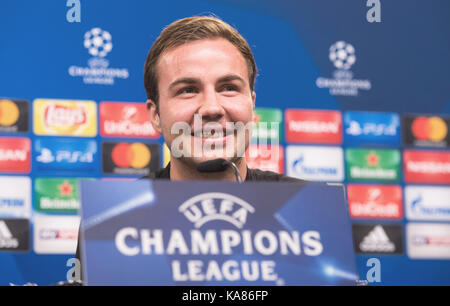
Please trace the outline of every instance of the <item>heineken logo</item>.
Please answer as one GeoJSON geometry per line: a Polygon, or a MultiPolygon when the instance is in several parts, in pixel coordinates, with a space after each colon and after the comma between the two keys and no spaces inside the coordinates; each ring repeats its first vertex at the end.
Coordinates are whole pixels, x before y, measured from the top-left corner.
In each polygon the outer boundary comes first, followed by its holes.
{"type": "Polygon", "coordinates": [[[346,171],[350,180],[362,180],[385,181],[398,181],[400,178],[400,154],[398,150],[381,150],[359,149],[347,149],[345,154],[346,164],[346,171]]]}
{"type": "Polygon", "coordinates": [[[36,210],[44,212],[53,212],[76,213],[80,206],[80,201],[78,195],[78,181],[74,179],[57,179],[37,178],[35,182],[35,199],[34,199],[36,210]]]}

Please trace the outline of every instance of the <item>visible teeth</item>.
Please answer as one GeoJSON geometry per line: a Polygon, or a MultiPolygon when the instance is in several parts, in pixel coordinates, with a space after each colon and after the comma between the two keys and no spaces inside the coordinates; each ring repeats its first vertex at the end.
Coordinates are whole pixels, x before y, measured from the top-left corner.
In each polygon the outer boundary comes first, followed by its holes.
{"type": "Polygon", "coordinates": [[[222,136],[222,133],[218,132],[213,133],[211,132],[203,132],[202,137],[205,138],[218,138],[222,136]]]}
{"type": "Polygon", "coordinates": [[[201,132],[195,132],[193,135],[197,137],[208,138],[219,138],[225,136],[223,132],[219,131],[214,132],[210,131],[208,132],[205,131],[201,132]]]}

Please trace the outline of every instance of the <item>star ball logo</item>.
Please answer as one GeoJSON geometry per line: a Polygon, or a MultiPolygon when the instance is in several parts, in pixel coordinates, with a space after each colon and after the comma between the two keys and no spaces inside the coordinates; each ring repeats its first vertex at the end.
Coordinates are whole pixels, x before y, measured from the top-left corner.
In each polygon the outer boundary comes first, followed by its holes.
{"type": "Polygon", "coordinates": [[[330,47],[329,59],[333,62],[334,66],[338,69],[342,69],[347,70],[356,62],[355,49],[352,45],[343,41],[338,41],[330,47]]]}
{"type": "Polygon", "coordinates": [[[28,101],[24,100],[6,99],[0,99],[0,132],[7,132],[5,133],[14,132],[27,132],[29,128],[29,119],[28,121],[29,106],[28,101]]]}
{"type": "Polygon", "coordinates": [[[125,68],[109,68],[109,61],[105,58],[113,50],[112,36],[109,32],[97,27],[87,31],[84,35],[84,40],[83,45],[87,50],[89,54],[93,57],[88,60],[89,67],[81,67],[73,65],[69,67],[68,71],[70,76],[75,77],[82,77],[85,84],[110,85],[114,85],[116,79],[129,79],[129,71],[125,68]]]}
{"type": "Polygon", "coordinates": [[[194,197],[186,201],[179,207],[179,211],[184,214],[187,219],[194,224],[195,228],[199,228],[204,224],[210,221],[217,220],[222,220],[232,224],[238,228],[242,228],[246,222],[248,213],[254,213],[255,211],[254,207],[245,201],[232,195],[221,193],[206,193],[194,197]]]}
{"type": "Polygon", "coordinates": [[[151,170],[156,170],[159,166],[159,150],[160,152],[159,144],[153,143],[143,143],[137,142],[133,143],[123,142],[102,142],[102,157],[103,172],[105,173],[129,175],[142,175],[144,176],[149,174],[151,170]]]}
{"type": "Polygon", "coordinates": [[[113,46],[112,41],[112,37],[110,33],[99,28],[93,28],[93,29],[85,33],[84,38],[85,38],[84,42],[84,46],[92,56],[104,57],[112,50],[113,46]]]}
{"type": "Polygon", "coordinates": [[[328,88],[331,95],[350,96],[357,96],[360,90],[371,90],[371,84],[370,80],[353,79],[353,73],[349,70],[356,62],[356,52],[354,46],[344,41],[338,41],[329,47],[329,59],[337,70],[334,71],[333,78],[318,77],[316,81],[316,86],[320,88],[328,88]]]}

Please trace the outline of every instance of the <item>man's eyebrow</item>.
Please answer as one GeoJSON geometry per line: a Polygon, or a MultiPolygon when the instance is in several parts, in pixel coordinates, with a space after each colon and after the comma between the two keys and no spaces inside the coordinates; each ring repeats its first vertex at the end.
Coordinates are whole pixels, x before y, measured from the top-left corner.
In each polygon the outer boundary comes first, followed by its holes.
{"type": "Polygon", "coordinates": [[[195,84],[200,82],[200,80],[195,78],[192,78],[186,77],[184,78],[180,78],[176,80],[169,85],[169,90],[173,89],[176,86],[180,84],[195,84]]]}
{"type": "Polygon", "coordinates": [[[219,78],[217,82],[220,83],[228,82],[232,81],[237,80],[243,83],[245,83],[244,79],[239,76],[235,74],[231,74],[224,76],[220,78],[219,78]]]}

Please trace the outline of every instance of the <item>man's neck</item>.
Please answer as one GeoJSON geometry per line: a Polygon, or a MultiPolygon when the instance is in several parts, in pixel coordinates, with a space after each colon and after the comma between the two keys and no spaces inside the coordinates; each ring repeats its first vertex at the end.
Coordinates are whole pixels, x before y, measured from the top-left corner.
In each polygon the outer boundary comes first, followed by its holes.
{"type": "MultiPolygon", "coordinates": [[[[225,170],[221,172],[203,173],[197,171],[196,166],[190,163],[171,157],[170,168],[170,179],[175,181],[180,180],[208,180],[231,181],[237,181],[233,170],[230,166],[225,170]]],[[[247,173],[247,167],[246,163],[245,158],[242,158],[235,162],[236,166],[243,180],[245,180],[247,173]]]]}

